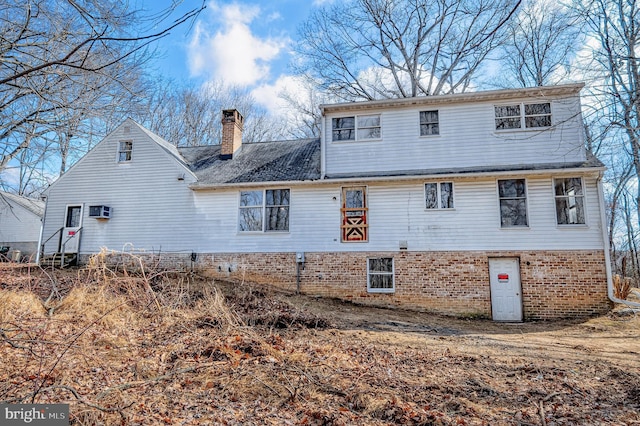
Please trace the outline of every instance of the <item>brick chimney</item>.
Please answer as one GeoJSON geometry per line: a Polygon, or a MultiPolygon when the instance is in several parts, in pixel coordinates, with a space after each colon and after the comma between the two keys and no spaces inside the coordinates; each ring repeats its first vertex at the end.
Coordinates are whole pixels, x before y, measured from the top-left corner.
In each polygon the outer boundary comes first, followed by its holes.
{"type": "Polygon", "coordinates": [[[242,143],[242,135],[244,118],[236,109],[222,110],[222,136],[220,156],[221,159],[230,159],[233,155],[240,147],[242,143]]]}

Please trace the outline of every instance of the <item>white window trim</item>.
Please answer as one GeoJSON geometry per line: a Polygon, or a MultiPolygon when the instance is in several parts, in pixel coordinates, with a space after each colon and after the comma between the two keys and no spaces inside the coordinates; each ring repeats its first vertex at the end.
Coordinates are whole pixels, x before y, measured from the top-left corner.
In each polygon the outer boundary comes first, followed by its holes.
{"type": "Polygon", "coordinates": [[[366,261],[367,265],[367,293],[384,293],[388,294],[391,293],[395,293],[395,257],[389,257],[392,261],[392,269],[391,273],[383,272],[375,272],[375,274],[382,275],[392,275],[392,288],[385,288],[381,289],[377,288],[371,288],[370,282],[371,272],[369,268],[369,260],[372,259],[384,258],[382,257],[367,257],[366,261]]]}
{"type": "Polygon", "coordinates": [[[133,145],[134,145],[132,140],[120,140],[118,142],[116,156],[116,162],[119,164],[127,164],[132,162],[133,158],[133,145]],[[125,152],[130,152],[130,159],[126,160],[120,160],[120,155],[125,152]],[[121,150],[121,146],[125,143],[130,143],[131,145],[131,150],[129,151],[125,150],[121,150]]]}
{"type": "Polygon", "coordinates": [[[551,192],[553,203],[553,214],[555,223],[557,228],[565,230],[570,229],[579,229],[588,228],[589,219],[588,214],[587,201],[588,203],[585,181],[585,176],[580,176],[573,175],[569,176],[556,176],[552,177],[551,182],[551,192]],[[566,179],[568,178],[580,178],[581,182],[583,195],[582,194],[583,201],[584,215],[585,223],[581,224],[559,224],[557,218],[556,205],[556,201],[557,197],[555,193],[555,179],[566,179]]]}
{"type": "Polygon", "coordinates": [[[418,133],[418,137],[421,138],[435,138],[440,137],[442,136],[442,132],[441,119],[440,109],[422,109],[418,111],[417,125],[418,133]],[[438,134],[434,134],[424,135],[421,134],[421,128],[420,113],[423,112],[432,112],[434,111],[438,113],[438,134]]]}
{"type": "MultiPolygon", "coordinates": [[[[382,141],[383,123],[383,118],[381,113],[371,113],[369,114],[364,114],[344,115],[332,117],[328,120],[330,128],[331,142],[333,144],[351,143],[362,142],[373,142],[382,141]],[[376,115],[380,117],[380,138],[372,138],[358,139],[358,133],[359,128],[358,125],[358,117],[369,116],[373,116],[376,115]],[[354,117],[354,139],[333,140],[333,134],[334,129],[333,126],[333,119],[347,118],[350,117],[354,117]]],[[[366,128],[373,128],[371,127],[363,127],[366,128]]]]}
{"type": "MultiPolygon", "coordinates": [[[[528,191],[529,187],[529,183],[527,178],[513,177],[515,178],[508,178],[504,178],[496,179],[495,183],[496,193],[497,206],[498,218],[498,226],[500,230],[510,231],[513,230],[527,230],[531,228],[530,203],[530,199],[528,191]],[[526,205],[527,225],[502,226],[502,222],[500,202],[499,187],[498,181],[503,180],[519,180],[521,179],[525,181],[525,195],[526,205]]],[[[555,206],[554,208],[554,215],[555,213],[555,206]]]]}
{"type": "Polygon", "coordinates": [[[428,181],[424,182],[423,187],[423,196],[424,210],[429,212],[434,211],[451,211],[455,210],[457,204],[456,201],[456,196],[455,183],[452,181],[443,180],[441,181],[428,181]],[[454,207],[450,208],[441,206],[441,183],[451,183],[452,187],[452,195],[454,207]],[[426,184],[437,184],[437,195],[438,207],[434,208],[426,208],[426,184]]]}
{"type": "Polygon", "coordinates": [[[262,235],[285,234],[289,234],[291,227],[291,188],[266,188],[264,189],[252,189],[242,190],[238,191],[237,206],[236,233],[240,235],[262,235]],[[285,230],[266,230],[266,210],[267,206],[266,201],[266,190],[289,190],[289,229],[285,230]],[[262,191],[262,203],[261,207],[262,211],[262,230],[250,231],[243,231],[239,229],[241,217],[240,213],[242,209],[256,208],[259,206],[241,206],[241,196],[242,192],[253,192],[255,191],[262,191]]]}
{"type": "MultiPolygon", "coordinates": [[[[538,132],[547,130],[553,127],[554,123],[554,109],[553,102],[541,100],[536,102],[530,102],[502,103],[493,105],[493,124],[494,132],[500,133],[517,132],[527,132],[536,131],[538,132]],[[550,113],[551,125],[543,127],[531,127],[527,128],[526,124],[525,105],[539,104],[543,104],[548,102],[550,106],[550,113]],[[497,118],[495,112],[495,107],[514,106],[516,105],[520,106],[520,128],[500,129],[496,129],[495,121],[497,118]]],[[[543,116],[548,114],[539,114],[543,116]]]]}

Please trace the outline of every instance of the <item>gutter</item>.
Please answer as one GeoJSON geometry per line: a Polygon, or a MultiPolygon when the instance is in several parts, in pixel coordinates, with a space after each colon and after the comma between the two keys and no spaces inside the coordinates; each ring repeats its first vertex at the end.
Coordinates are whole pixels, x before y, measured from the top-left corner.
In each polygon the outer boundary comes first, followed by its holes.
{"type": "Polygon", "coordinates": [[[599,198],[601,223],[605,260],[605,266],[607,279],[608,297],[612,302],[626,305],[631,308],[640,308],[640,303],[621,299],[615,297],[614,293],[611,262],[609,241],[608,239],[606,217],[604,203],[604,194],[602,180],[604,172],[601,172],[597,180],[597,186],[599,198]]]}
{"type": "Polygon", "coordinates": [[[472,171],[468,172],[419,174],[387,176],[350,177],[338,178],[325,177],[318,179],[287,181],[245,182],[231,183],[221,183],[203,184],[195,183],[188,186],[194,191],[236,188],[250,188],[273,187],[274,185],[295,186],[345,184],[375,182],[406,182],[447,178],[450,179],[471,179],[488,177],[492,177],[528,175],[542,176],[547,175],[554,175],[581,174],[599,172],[601,176],[605,169],[604,167],[592,167],[588,168],[581,167],[577,168],[528,170],[513,170],[499,171],[477,172],[472,171]]]}

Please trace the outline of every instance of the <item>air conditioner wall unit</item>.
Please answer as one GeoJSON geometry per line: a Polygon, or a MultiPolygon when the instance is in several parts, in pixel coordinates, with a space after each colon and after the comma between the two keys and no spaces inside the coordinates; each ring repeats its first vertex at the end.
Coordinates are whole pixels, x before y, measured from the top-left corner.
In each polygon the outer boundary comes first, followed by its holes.
{"type": "Polygon", "coordinates": [[[111,216],[112,209],[110,207],[102,205],[97,205],[99,206],[90,206],[89,209],[89,217],[91,217],[99,219],[109,219],[111,216]]]}

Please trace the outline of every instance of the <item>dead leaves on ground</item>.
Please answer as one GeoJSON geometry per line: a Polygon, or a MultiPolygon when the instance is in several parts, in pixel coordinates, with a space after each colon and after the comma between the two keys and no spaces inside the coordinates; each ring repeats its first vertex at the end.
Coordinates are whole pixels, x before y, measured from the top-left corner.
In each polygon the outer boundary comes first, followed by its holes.
{"type": "Polygon", "coordinates": [[[115,424],[138,425],[164,424],[385,425],[541,425],[632,424],[640,422],[640,376],[601,361],[563,362],[556,359],[530,359],[507,352],[499,356],[457,349],[456,342],[464,342],[465,336],[448,336],[447,345],[437,345],[432,338],[420,346],[380,343],[383,331],[332,329],[328,320],[288,305],[280,298],[270,297],[267,290],[244,286],[219,287],[215,291],[211,282],[190,283],[191,296],[182,292],[179,306],[163,290],[168,283],[154,283],[155,297],[149,298],[149,287],[110,279],[113,285],[75,283],[67,288],[52,315],[42,303],[34,277],[24,280],[30,288],[10,283],[11,276],[1,276],[4,289],[0,291],[0,402],[71,403],[72,424],[115,424]]]}

